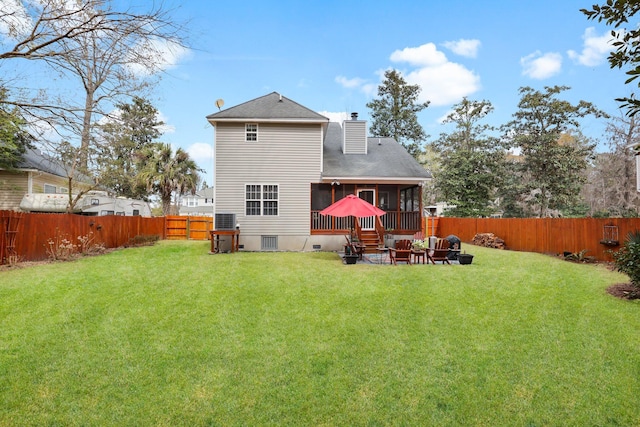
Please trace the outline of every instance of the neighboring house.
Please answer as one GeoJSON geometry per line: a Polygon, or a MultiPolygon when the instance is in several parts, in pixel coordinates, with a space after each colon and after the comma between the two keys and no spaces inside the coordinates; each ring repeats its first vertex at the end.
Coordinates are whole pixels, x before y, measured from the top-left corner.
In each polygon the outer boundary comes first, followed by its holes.
{"type": "Polygon", "coordinates": [[[179,210],[179,215],[186,216],[213,216],[213,212],[214,202],[213,204],[214,191],[212,187],[195,192],[195,194],[189,194],[181,196],[181,204],[179,210]]]}
{"type": "Polygon", "coordinates": [[[342,124],[330,122],[327,118],[277,93],[273,93],[207,116],[208,121],[215,127],[214,148],[214,189],[216,221],[232,218],[241,227],[240,244],[247,250],[340,250],[352,228],[366,245],[383,245],[385,231],[392,230],[396,237],[411,236],[422,228],[422,184],[431,178],[430,174],[392,138],[367,137],[366,121],[357,120],[357,113],[342,124]],[[320,211],[348,194],[355,194],[386,211],[385,216],[356,220],[319,215],[320,211]]]}
{"type": "Polygon", "coordinates": [[[65,169],[49,157],[36,150],[31,149],[26,151],[21,162],[16,169],[8,170],[0,168],[0,210],[18,210],[21,201],[24,195],[28,193],[39,193],[68,194],[68,175],[65,169]]]}

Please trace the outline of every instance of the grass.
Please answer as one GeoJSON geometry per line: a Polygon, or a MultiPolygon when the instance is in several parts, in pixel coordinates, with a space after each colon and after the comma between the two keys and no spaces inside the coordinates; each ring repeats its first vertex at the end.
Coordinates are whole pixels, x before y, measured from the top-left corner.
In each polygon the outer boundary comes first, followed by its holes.
{"type": "Polygon", "coordinates": [[[0,425],[154,425],[165,426],[302,425],[341,426],[345,425],[532,426],[640,425],[640,359],[640,304],[613,298],[604,291],[609,284],[626,281],[626,277],[600,266],[575,264],[535,254],[472,248],[475,257],[471,266],[343,265],[335,253],[245,253],[208,256],[208,242],[164,242],[155,246],[123,250],[99,257],[0,272],[0,425]]]}

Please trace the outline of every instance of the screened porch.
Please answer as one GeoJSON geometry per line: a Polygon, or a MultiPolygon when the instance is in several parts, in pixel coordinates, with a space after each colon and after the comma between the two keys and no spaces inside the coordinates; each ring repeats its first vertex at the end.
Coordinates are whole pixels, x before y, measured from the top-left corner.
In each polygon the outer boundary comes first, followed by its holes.
{"type": "Polygon", "coordinates": [[[413,234],[421,229],[421,214],[422,210],[421,193],[422,188],[418,185],[394,184],[311,184],[311,211],[310,216],[311,234],[347,234],[350,230],[361,228],[355,222],[353,217],[346,217],[342,218],[322,215],[319,212],[349,194],[354,194],[385,211],[387,213],[379,218],[381,223],[373,226],[377,229],[381,229],[387,232],[397,234],[413,234]]]}

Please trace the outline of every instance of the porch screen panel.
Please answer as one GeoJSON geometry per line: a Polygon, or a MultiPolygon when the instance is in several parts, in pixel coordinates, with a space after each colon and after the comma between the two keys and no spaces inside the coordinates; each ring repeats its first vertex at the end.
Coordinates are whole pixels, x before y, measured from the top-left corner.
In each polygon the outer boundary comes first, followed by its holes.
{"type": "Polygon", "coordinates": [[[332,186],[329,184],[312,184],[311,189],[311,209],[315,211],[316,210],[321,210],[331,205],[332,201],[331,197],[332,193],[332,186]]]}

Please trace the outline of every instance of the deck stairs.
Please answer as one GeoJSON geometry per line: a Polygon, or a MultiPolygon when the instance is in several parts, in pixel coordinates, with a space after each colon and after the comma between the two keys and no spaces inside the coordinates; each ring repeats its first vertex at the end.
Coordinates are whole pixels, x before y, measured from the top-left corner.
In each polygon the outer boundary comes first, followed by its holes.
{"type": "Polygon", "coordinates": [[[377,232],[374,230],[361,230],[359,237],[361,243],[365,245],[365,253],[377,253],[376,248],[380,246],[384,246],[384,241],[380,241],[377,232]]]}

